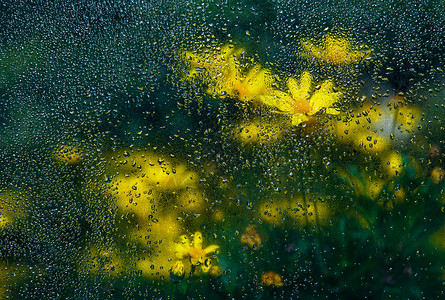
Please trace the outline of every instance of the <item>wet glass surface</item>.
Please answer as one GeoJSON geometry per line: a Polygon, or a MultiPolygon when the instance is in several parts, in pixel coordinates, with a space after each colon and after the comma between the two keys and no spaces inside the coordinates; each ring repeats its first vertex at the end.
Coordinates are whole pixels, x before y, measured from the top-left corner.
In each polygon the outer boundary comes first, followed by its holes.
{"type": "Polygon", "coordinates": [[[444,297],[445,262],[444,133],[445,102],[444,79],[445,39],[445,7],[442,1],[198,1],[45,1],[8,0],[0,2],[0,299],[439,299],[444,297]]]}

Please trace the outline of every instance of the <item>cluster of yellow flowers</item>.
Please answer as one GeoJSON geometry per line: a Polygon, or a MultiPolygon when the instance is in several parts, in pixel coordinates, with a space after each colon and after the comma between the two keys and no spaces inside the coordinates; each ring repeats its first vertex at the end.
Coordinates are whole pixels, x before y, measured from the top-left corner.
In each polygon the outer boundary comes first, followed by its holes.
{"type": "MultiPolygon", "coordinates": [[[[186,77],[187,80],[199,79],[206,85],[208,94],[218,97],[229,97],[236,98],[242,102],[255,102],[267,107],[273,112],[283,114],[290,117],[292,125],[297,125],[308,121],[321,111],[336,116],[339,112],[334,106],[342,96],[331,78],[320,82],[314,82],[314,76],[307,69],[297,78],[293,77],[287,78],[287,93],[276,87],[281,80],[268,69],[256,64],[252,67],[245,67],[243,62],[245,50],[230,44],[222,46],[207,48],[201,51],[189,51],[184,54],[189,67],[186,77]]],[[[301,41],[305,56],[310,56],[330,64],[342,65],[360,61],[369,55],[369,51],[361,50],[353,47],[350,39],[343,38],[330,35],[325,35],[323,46],[317,46],[306,40],[301,41]]]]}
{"type": "Polygon", "coordinates": [[[356,148],[367,153],[383,153],[387,151],[391,148],[392,140],[402,140],[406,139],[412,135],[414,131],[420,124],[422,117],[422,113],[419,108],[406,102],[400,96],[395,95],[385,104],[367,102],[351,113],[349,117],[345,119],[341,118],[334,121],[334,131],[341,142],[353,144],[356,148]]]}
{"type": "MultiPolygon", "coordinates": [[[[349,174],[349,172],[339,172],[339,175],[354,187],[354,192],[358,195],[366,196],[370,199],[377,199],[384,186],[391,179],[402,174],[405,169],[405,163],[401,153],[393,149],[392,144],[396,141],[404,140],[410,138],[420,125],[422,117],[422,113],[420,109],[414,105],[408,103],[399,95],[395,95],[389,99],[386,104],[366,102],[350,114],[348,118],[339,118],[333,121],[333,131],[341,142],[352,146],[376,160],[380,160],[380,164],[376,163],[375,167],[378,171],[373,176],[364,174],[359,177],[349,174]]],[[[395,191],[396,199],[404,199],[403,191],[395,191]]],[[[414,161],[410,164],[417,168],[414,161]]]]}
{"type": "Polygon", "coordinates": [[[173,156],[168,156],[145,150],[122,149],[109,154],[106,159],[107,165],[104,177],[107,183],[109,195],[113,197],[112,206],[116,206],[116,233],[124,238],[126,242],[141,250],[142,258],[133,263],[128,263],[130,259],[123,254],[93,241],[81,263],[82,269],[93,274],[101,273],[116,276],[122,273],[134,270],[141,271],[143,276],[152,279],[161,279],[168,280],[173,269],[178,270],[182,266],[175,260],[189,258],[191,265],[185,268],[196,270],[196,274],[207,274],[216,275],[221,272],[217,265],[210,266],[211,259],[210,254],[219,247],[202,248],[202,234],[198,232],[193,235],[190,243],[184,243],[186,236],[180,235],[201,223],[200,214],[205,214],[208,203],[204,193],[198,186],[199,175],[173,156]],[[179,251],[180,244],[183,252],[179,251]]]}

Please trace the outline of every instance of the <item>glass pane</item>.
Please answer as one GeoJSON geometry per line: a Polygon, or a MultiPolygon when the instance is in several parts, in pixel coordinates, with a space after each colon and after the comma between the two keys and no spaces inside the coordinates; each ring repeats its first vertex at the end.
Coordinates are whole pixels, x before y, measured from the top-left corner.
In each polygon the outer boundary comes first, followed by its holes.
{"type": "Polygon", "coordinates": [[[361,299],[365,298],[436,299],[444,297],[445,261],[444,135],[445,101],[444,80],[445,28],[445,7],[442,1],[192,1],[5,1],[0,4],[0,298],[10,299],[197,299],[361,299]]]}

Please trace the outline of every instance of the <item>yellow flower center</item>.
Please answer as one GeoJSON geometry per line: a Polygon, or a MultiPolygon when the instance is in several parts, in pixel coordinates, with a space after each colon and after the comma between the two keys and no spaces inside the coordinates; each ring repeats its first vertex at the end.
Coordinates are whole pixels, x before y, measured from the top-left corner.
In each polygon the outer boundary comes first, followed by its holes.
{"type": "Polygon", "coordinates": [[[189,251],[190,258],[194,260],[197,260],[198,262],[202,262],[206,256],[206,254],[202,248],[191,247],[189,251]]]}
{"type": "Polygon", "coordinates": [[[303,114],[307,114],[312,110],[312,106],[310,102],[306,100],[295,100],[294,103],[294,108],[293,106],[294,113],[303,114]]]}

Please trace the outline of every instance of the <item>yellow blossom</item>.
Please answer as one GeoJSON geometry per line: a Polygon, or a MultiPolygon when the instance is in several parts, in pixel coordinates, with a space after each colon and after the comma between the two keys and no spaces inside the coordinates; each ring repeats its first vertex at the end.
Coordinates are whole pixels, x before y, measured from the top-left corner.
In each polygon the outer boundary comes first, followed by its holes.
{"type": "Polygon", "coordinates": [[[263,68],[258,64],[249,70],[245,76],[233,76],[232,78],[228,78],[228,82],[233,85],[229,91],[229,95],[233,96],[237,96],[239,100],[244,101],[250,101],[256,98],[256,97],[268,94],[271,89],[271,87],[274,82],[274,78],[272,74],[269,70],[263,68]]]}
{"type": "Polygon", "coordinates": [[[273,75],[269,70],[264,68],[259,63],[248,69],[243,67],[241,61],[245,51],[241,48],[236,49],[234,45],[227,44],[221,47],[217,47],[199,52],[194,52],[190,51],[186,52],[186,59],[190,67],[187,76],[189,78],[200,78],[207,86],[207,93],[211,95],[222,96],[236,97],[241,101],[249,101],[259,96],[267,94],[275,80],[273,75]]]}
{"type": "Polygon", "coordinates": [[[400,154],[395,151],[392,151],[388,153],[383,157],[382,156],[381,164],[384,171],[391,177],[397,176],[400,175],[401,171],[403,170],[404,164],[401,154],[400,154]]]}
{"type": "Polygon", "coordinates": [[[397,95],[390,98],[387,105],[375,103],[365,103],[350,114],[350,116],[345,116],[332,121],[333,129],[340,141],[353,144],[356,148],[365,153],[378,154],[385,154],[391,147],[393,140],[401,140],[406,139],[412,135],[414,131],[420,124],[422,117],[422,113],[419,108],[413,105],[409,105],[397,95]]]}
{"type": "Polygon", "coordinates": [[[386,150],[390,147],[389,139],[384,136],[375,133],[371,131],[360,131],[355,137],[353,141],[357,148],[361,149],[363,152],[376,153],[380,153],[386,150]]]}
{"type": "Polygon", "coordinates": [[[255,225],[253,225],[246,228],[243,235],[241,237],[241,243],[255,250],[257,250],[262,247],[262,241],[261,237],[258,232],[255,225]]]}
{"type": "Polygon", "coordinates": [[[203,239],[201,232],[195,232],[190,239],[185,235],[181,236],[179,242],[175,246],[175,253],[177,258],[182,259],[189,259],[193,266],[201,266],[203,272],[208,272],[210,268],[211,264],[211,258],[208,256],[213,253],[220,247],[216,245],[212,245],[204,249],[202,245],[203,239]]]}
{"type": "Polygon", "coordinates": [[[313,226],[314,225],[326,225],[329,221],[333,210],[327,202],[320,201],[314,200],[317,202],[309,201],[309,195],[306,195],[306,205],[304,205],[305,201],[304,202],[303,196],[299,196],[288,201],[288,206],[286,207],[289,217],[296,222],[300,226],[305,224],[313,226]]]}
{"type": "MultiPolygon", "coordinates": [[[[142,276],[152,279],[160,279],[165,280],[170,279],[172,262],[176,260],[175,248],[176,244],[175,242],[183,228],[178,220],[177,216],[173,215],[158,216],[160,215],[155,216],[155,219],[147,224],[140,222],[139,227],[128,234],[139,239],[139,247],[148,248],[150,254],[136,262],[136,269],[142,272],[142,276]],[[138,228],[145,228],[142,230],[138,228]]],[[[189,267],[185,266],[185,273],[189,272],[189,267]]]]}
{"type": "Polygon", "coordinates": [[[268,95],[261,97],[262,102],[279,110],[279,112],[290,115],[292,120],[292,125],[296,125],[309,120],[314,115],[320,111],[325,110],[326,113],[336,115],[340,112],[331,106],[339,100],[341,93],[334,91],[335,86],[333,80],[326,80],[322,82],[319,88],[314,91],[310,91],[313,89],[313,79],[311,74],[307,71],[303,72],[298,80],[294,78],[289,78],[287,84],[289,93],[283,92],[279,90],[274,90],[272,95],[268,95]]]}
{"type": "Polygon", "coordinates": [[[433,183],[437,184],[441,182],[444,179],[445,173],[444,169],[440,168],[442,167],[434,167],[431,171],[431,172],[430,176],[433,183]]]}
{"type": "Polygon", "coordinates": [[[259,210],[260,218],[268,223],[276,225],[282,224],[283,222],[286,218],[287,212],[286,213],[287,202],[285,201],[274,200],[270,199],[271,200],[266,200],[260,203],[259,210]]]}
{"type": "Polygon", "coordinates": [[[271,271],[267,272],[266,272],[261,275],[261,281],[264,285],[274,287],[280,287],[284,285],[281,275],[275,272],[271,271]]]}
{"type": "Polygon", "coordinates": [[[182,261],[176,261],[170,271],[170,277],[172,281],[179,281],[183,279],[185,275],[185,267],[182,261]]]}
{"type": "Polygon", "coordinates": [[[230,44],[227,44],[221,47],[205,48],[201,51],[187,51],[185,54],[187,63],[190,65],[187,76],[191,78],[197,77],[201,77],[209,75],[217,77],[221,76],[224,77],[231,73],[238,73],[238,68],[236,63],[244,52],[242,48],[235,49],[234,45],[230,44]]]}
{"type": "Polygon", "coordinates": [[[353,63],[357,63],[370,56],[370,51],[362,45],[356,46],[351,39],[337,36],[330,34],[325,34],[322,39],[322,43],[318,45],[314,44],[310,39],[301,39],[300,41],[306,56],[312,57],[330,65],[344,65],[353,63]]]}
{"type": "Polygon", "coordinates": [[[145,181],[148,186],[161,190],[181,189],[185,188],[196,187],[198,182],[198,177],[196,172],[190,170],[186,164],[182,163],[175,159],[171,159],[163,155],[148,151],[132,151],[122,150],[117,152],[109,153],[114,156],[109,157],[109,166],[107,171],[108,175],[121,174],[126,177],[141,178],[145,181]]]}

